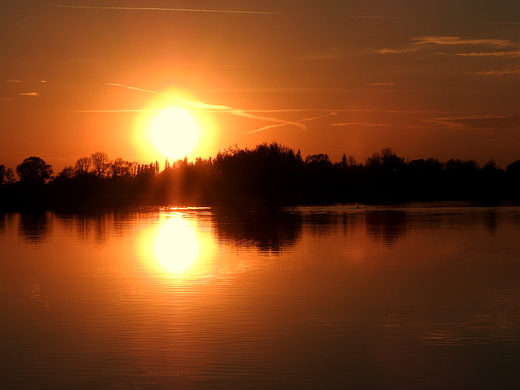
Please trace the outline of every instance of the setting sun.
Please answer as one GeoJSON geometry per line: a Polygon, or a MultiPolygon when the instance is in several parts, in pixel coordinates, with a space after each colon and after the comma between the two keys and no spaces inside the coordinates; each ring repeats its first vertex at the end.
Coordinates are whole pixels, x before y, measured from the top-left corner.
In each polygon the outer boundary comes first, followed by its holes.
{"type": "Polygon", "coordinates": [[[193,116],[188,110],[180,108],[172,108],[161,111],[150,124],[150,139],[154,147],[165,157],[173,160],[181,158],[188,155],[195,147],[200,135],[199,125],[193,116]]]}
{"type": "Polygon", "coordinates": [[[172,162],[186,157],[190,160],[200,157],[206,157],[214,153],[217,130],[211,112],[203,108],[201,104],[181,91],[172,90],[164,93],[158,93],[156,98],[152,100],[141,110],[134,123],[133,142],[142,160],[160,161],[166,159],[172,162]]]}

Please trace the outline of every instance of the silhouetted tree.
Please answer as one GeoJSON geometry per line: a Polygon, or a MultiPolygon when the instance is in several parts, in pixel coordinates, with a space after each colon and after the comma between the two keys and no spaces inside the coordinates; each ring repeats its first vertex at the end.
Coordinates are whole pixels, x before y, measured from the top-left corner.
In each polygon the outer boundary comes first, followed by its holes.
{"type": "Polygon", "coordinates": [[[425,201],[428,200],[438,200],[442,197],[441,192],[443,189],[441,184],[441,180],[443,172],[443,165],[439,160],[431,158],[426,159],[428,160],[422,159],[413,160],[408,162],[407,167],[406,188],[405,190],[409,199],[425,201]]]}
{"type": "Polygon", "coordinates": [[[293,202],[299,195],[301,176],[304,165],[299,154],[284,146],[274,143],[269,144],[263,143],[252,149],[240,149],[235,145],[223,151],[219,152],[213,162],[216,178],[214,188],[215,196],[222,201],[232,204],[232,203],[246,205],[254,204],[259,205],[266,205],[287,203],[290,198],[293,202]]]}
{"type": "Polygon", "coordinates": [[[53,171],[51,165],[47,164],[44,160],[39,157],[32,156],[27,158],[23,160],[23,162],[16,167],[16,171],[22,182],[26,182],[39,183],[43,184],[52,178],[53,171]]]}
{"type": "Polygon", "coordinates": [[[365,160],[365,166],[370,167],[378,166],[382,164],[382,157],[380,153],[379,152],[375,152],[369,157],[365,160]]]}
{"type": "Polygon", "coordinates": [[[491,159],[482,166],[478,173],[479,197],[482,200],[489,202],[494,202],[503,196],[506,186],[504,182],[505,171],[498,165],[494,159],[491,159]]]}
{"type": "Polygon", "coordinates": [[[482,166],[481,170],[488,171],[497,171],[501,170],[500,165],[498,165],[494,159],[492,159],[482,166]]]}
{"type": "Polygon", "coordinates": [[[97,151],[99,152],[92,153],[91,158],[92,162],[93,172],[97,177],[101,178],[105,178],[109,176],[110,172],[111,161],[106,153],[97,151]]]}
{"type": "Polygon", "coordinates": [[[384,148],[379,152],[373,153],[372,156],[366,159],[362,185],[363,189],[362,197],[368,200],[375,201],[394,201],[403,197],[406,185],[406,174],[405,170],[406,164],[404,158],[398,157],[394,151],[390,148],[384,148]]]}
{"type": "Polygon", "coordinates": [[[79,174],[84,174],[89,173],[91,168],[92,168],[92,158],[90,157],[82,157],[77,160],[75,164],[76,173],[79,174]]]}
{"type": "Polygon", "coordinates": [[[394,171],[398,169],[403,167],[405,164],[404,158],[398,157],[394,151],[390,148],[384,148],[379,152],[373,153],[371,157],[367,158],[365,165],[369,167],[379,167],[384,168],[385,171],[394,171]]]}
{"type": "Polygon", "coordinates": [[[337,190],[334,179],[334,174],[333,165],[328,155],[326,154],[316,154],[312,155],[308,155],[305,159],[305,165],[304,186],[303,190],[306,196],[306,202],[319,203],[326,203],[332,201],[336,195],[337,190]]]}
{"type": "Polygon", "coordinates": [[[351,167],[354,167],[358,165],[357,160],[351,155],[347,156],[346,154],[343,154],[339,164],[341,169],[345,170],[351,167]]]}
{"type": "Polygon", "coordinates": [[[72,166],[65,166],[58,174],[58,176],[59,178],[70,179],[76,176],[76,169],[72,166]]]}
{"type": "Polygon", "coordinates": [[[111,167],[112,177],[134,177],[137,173],[137,167],[138,163],[126,161],[121,158],[117,158],[112,162],[111,167]]]}
{"type": "Polygon", "coordinates": [[[184,158],[171,164],[168,160],[160,173],[158,162],[143,164],[126,161],[120,158],[110,161],[105,153],[100,152],[78,159],[74,166],[66,166],[51,182],[52,168],[38,157],[28,157],[16,168],[21,181],[12,185],[1,185],[14,182],[13,172],[0,165],[0,208],[11,210],[29,208],[41,210],[46,207],[63,208],[133,205],[195,205],[230,206],[234,209],[247,209],[253,206],[271,206],[344,202],[352,201],[364,202],[444,200],[478,200],[492,203],[497,200],[520,200],[520,159],[510,164],[505,172],[492,158],[480,168],[476,161],[452,159],[444,163],[432,158],[407,161],[387,147],[367,158],[365,165],[357,163],[354,157],[343,154],[339,162],[333,163],[327,154],[308,155],[303,161],[301,153],[276,143],[262,143],[251,149],[242,149],[235,145],[218,153],[215,158],[197,158],[193,163],[184,158]]]}
{"type": "Polygon", "coordinates": [[[443,184],[446,196],[448,200],[473,200],[478,197],[477,176],[479,169],[479,164],[473,160],[451,159],[445,163],[443,178],[444,176],[443,184]]]}
{"type": "Polygon", "coordinates": [[[0,164],[0,185],[13,183],[15,180],[13,171],[9,168],[7,168],[2,164],[0,164]]]}
{"type": "Polygon", "coordinates": [[[506,171],[507,174],[517,177],[520,179],[520,160],[517,160],[507,166],[506,171]]]}
{"type": "Polygon", "coordinates": [[[332,163],[328,155],[326,154],[315,154],[313,155],[308,155],[305,159],[305,165],[313,169],[328,169],[328,168],[332,167],[332,163]]]}
{"type": "Polygon", "coordinates": [[[506,177],[507,183],[506,183],[509,199],[516,199],[520,198],[520,160],[516,160],[507,166],[506,171],[506,177]]]}

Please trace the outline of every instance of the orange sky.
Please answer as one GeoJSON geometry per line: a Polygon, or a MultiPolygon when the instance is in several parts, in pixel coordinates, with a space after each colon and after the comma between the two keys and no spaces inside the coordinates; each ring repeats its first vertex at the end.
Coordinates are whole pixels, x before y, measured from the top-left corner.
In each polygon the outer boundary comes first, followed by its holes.
{"type": "Polygon", "coordinates": [[[135,143],[136,123],[140,123],[144,110],[164,108],[164,95],[175,89],[213,129],[199,155],[206,158],[231,145],[253,147],[259,143],[275,141],[307,154],[326,153],[337,162],[343,153],[354,155],[360,161],[384,147],[389,147],[404,158],[474,159],[483,164],[492,157],[503,167],[520,158],[520,3],[516,0],[385,1],[381,0],[219,1],[204,0],[63,1],[4,1],[0,6],[0,133],[0,163],[12,168],[33,154],[52,164],[56,171],[98,150],[116,158],[148,163],[156,156],[135,143]]]}

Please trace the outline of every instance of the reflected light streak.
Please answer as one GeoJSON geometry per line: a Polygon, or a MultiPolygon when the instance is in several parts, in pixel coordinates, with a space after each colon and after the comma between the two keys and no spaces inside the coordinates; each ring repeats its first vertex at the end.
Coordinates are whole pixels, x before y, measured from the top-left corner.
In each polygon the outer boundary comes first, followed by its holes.
{"type": "Polygon", "coordinates": [[[171,218],[166,223],[162,224],[157,234],[153,247],[153,252],[158,262],[164,270],[170,273],[184,273],[193,266],[199,254],[200,249],[200,245],[193,227],[181,218],[171,218]]]}
{"type": "Polygon", "coordinates": [[[151,273],[170,278],[190,278],[210,275],[213,271],[210,263],[216,252],[216,246],[209,233],[205,233],[198,228],[193,220],[183,217],[180,213],[161,215],[157,224],[145,230],[138,241],[138,248],[146,268],[151,273]]]}

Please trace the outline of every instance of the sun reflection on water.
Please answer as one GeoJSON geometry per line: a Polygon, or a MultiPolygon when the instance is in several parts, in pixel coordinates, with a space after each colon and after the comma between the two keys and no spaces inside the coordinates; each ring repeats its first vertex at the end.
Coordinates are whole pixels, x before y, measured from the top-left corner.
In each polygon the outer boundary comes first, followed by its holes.
{"type": "Polygon", "coordinates": [[[212,271],[211,263],[216,252],[216,246],[210,233],[202,230],[193,220],[180,213],[161,214],[158,221],[143,231],[138,242],[138,248],[146,268],[151,273],[170,278],[189,278],[210,275],[212,271]]]}

